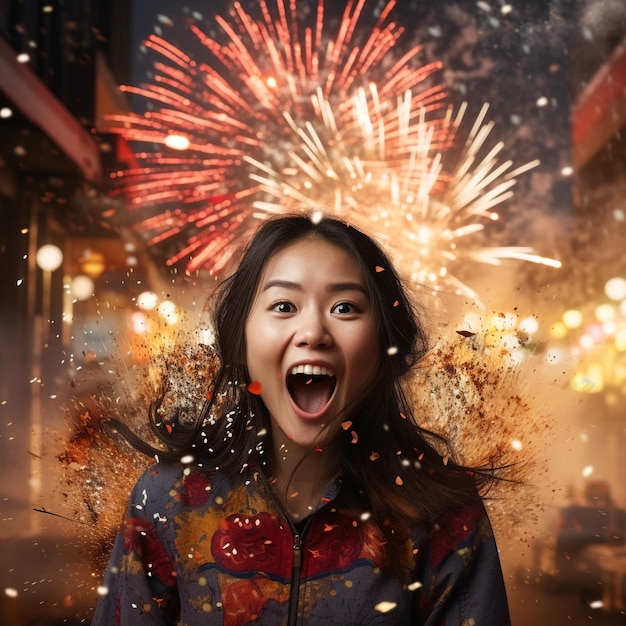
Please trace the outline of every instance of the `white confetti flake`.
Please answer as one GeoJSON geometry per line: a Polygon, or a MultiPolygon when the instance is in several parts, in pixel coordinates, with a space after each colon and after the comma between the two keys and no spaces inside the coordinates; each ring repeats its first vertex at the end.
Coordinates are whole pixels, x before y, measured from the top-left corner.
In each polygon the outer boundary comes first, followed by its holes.
{"type": "Polygon", "coordinates": [[[168,16],[161,14],[160,13],[157,17],[158,22],[168,26],[173,26],[174,24],[172,20],[168,16]]]}
{"type": "Polygon", "coordinates": [[[6,596],[12,598],[16,598],[18,595],[18,591],[14,588],[8,587],[6,588],[5,588],[4,592],[6,596]]]}
{"type": "Polygon", "coordinates": [[[310,218],[312,223],[315,224],[319,224],[323,218],[323,213],[321,210],[317,210],[312,213],[310,218]]]}
{"type": "Polygon", "coordinates": [[[387,613],[391,611],[396,608],[397,604],[394,602],[388,601],[384,601],[379,603],[375,606],[375,610],[381,613],[387,613]]]}
{"type": "Polygon", "coordinates": [[[438,38],[442,36],[442,30],[440,26],[432,26],[428,28],[428,33],[432,36],[436,38],[438,38]]]}

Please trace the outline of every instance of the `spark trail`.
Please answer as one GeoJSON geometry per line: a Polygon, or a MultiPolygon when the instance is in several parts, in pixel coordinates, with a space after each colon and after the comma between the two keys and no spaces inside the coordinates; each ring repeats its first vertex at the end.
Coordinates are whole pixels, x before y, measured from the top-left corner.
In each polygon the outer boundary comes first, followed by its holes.
{"type": "Polygon", "coordinates": [[[478,298],[453,272],[460,261],[499,264],[502,259],[514,259],[560,267],[560,262],[537,255],[530,247],[484,246],[475,235],[504,216],[504,203],[511,198],[517,177],[538,164],[533,162],[516,167],[502,156],[503,144],[492,140],[487,104],[470,123],[466,105],[452,107],[444,87],[435,78],[441,63],[420,64],[421,47],[406,42],[403,29],[393,18],[395,2],[389,1],[376,16],[371,2],[348,0],[341,14],[333,13],[322,0],[316,4],[270,0],[258,3],[258,14],[234,2],[227,17],[215,16],[215,34],[208,34],[195,25],[190,26],[203,52],[195,58],[155,34],[145,44],[157,56],[152,83],[139,87],[125,87],[125,91],[144,98],[147,111],[114,117],[115,130],[136,146],[137,167],[116,173],[119,192],[129,197],[129,214],[123,217],[154,246],[166,246],[169,266],[184,265],[189,273],[204,269],[219,271],[232,253],[232,243],[245,240],[263,218],[284,212],[319,211],[345,218],[386,244],[394,242],[393,258],[404,274],[421,284],[478,298]],[[168,147],[174,138],[183,143],[181,152],[168,147]]]}

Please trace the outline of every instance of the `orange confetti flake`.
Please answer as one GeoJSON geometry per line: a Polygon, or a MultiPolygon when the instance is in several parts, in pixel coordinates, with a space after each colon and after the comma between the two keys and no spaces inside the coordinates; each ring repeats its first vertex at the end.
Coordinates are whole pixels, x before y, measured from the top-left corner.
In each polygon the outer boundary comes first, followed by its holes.
{"type": "Polygon", "coordinates": [[[354,431],[351,431],[352,438],[351,442],[352,444],[356,444],[358,441],[358,436],[357,432],[353,430],[354,431]]]}
{"type": "Polygon", "coordinates": [[[319,453],[323,452],[323,448],[319,445],[317,445],[314,447],[314,451],[319,453]]]}
{"type": "Polygon", "coordinates": [[[375,269],[377,273],[380,273],[385,271],[385,269],[384,268],[380,266],[376,266],[375,269]]]}
{"type": "Polygon", "coordinates": [[[397,300],[395,300],[393,304],[393,306],[394,308],[399,306],[399,301],[397,300]]]}
{"type": "Polygon", "coordinates": [[[395,480],[395,484],[399,486],[401,486],[403,485],[403,481],[401,477],[399,476],[397,476],[395,480]]]}
{"type": "Polygon", "coordinates": [[[260,382],[255,380],[250,383],[247,387],[248,391],[252,394],[256,395],[260,395],[260,394],[262,390],[262,386],[260,382]]]}
{"type": "Polygon", "coordinates": [[[295,491],[292,493],[291,493],[289,497],[292,498],[296,498],[299,494],[299,492],[295,491]]]}
{"type": "Polygon", "coordinates": [[[168,433],[172,433],[173,429],[173,427],[169,424],[165,424],[165,427],[168,433]]]}
{"type": "Polygon", "coordinates": [[[341,425],[343,429],[347,431],[352,425],[352,421],[346,421],[341,424],[341,425]]]}
{"type": "Polygon", "coordinates": [[[380,454],[376,452],[372,452],[369,457],[370,461],[374,461],[380,458],[380,454]]]}
{"type": "Polygon", "coordinates": [[[405,414],[401,412],[400,411],[400,415],[402,419],[406,420],[407,418],[405,414]]]}
{"type": "Polygon", "coordinates": [[[324,532],[328,532],[333,530],[338,526],[325,523],[324,526],[324,532]]]}

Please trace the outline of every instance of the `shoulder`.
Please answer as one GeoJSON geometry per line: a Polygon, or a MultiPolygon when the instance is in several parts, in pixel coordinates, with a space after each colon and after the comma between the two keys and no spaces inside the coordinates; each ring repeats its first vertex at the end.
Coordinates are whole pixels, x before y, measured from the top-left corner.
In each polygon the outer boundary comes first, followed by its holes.
{"type": "Polygon", "coordinates": [[[149,466],[138,479],[135,487],[135,491],[142,488],[166,487],[173,484],[182,478],[185,467],[181,464],[177,463],[159,462],[149,466]]]}
{"type": "Polygon", "coordinates": [[[479,498],[474,502],[465,505],[450,508],[442,514],[427,538],[429,558],[431,565],[435,565],[443,560],[449,555],[454,554],[461,555],[465,553],[474,553],[487,543],[493,542],[494,538],[492,528],[483,502],[479,498]]]}
{"type": "Polygon", "coordinates": [[[131,505],[141,510],[153,511],[167,504],[178,503],[189,506],[203,504],[206,500],[206,496],[216,475],[205,471],[200,468],[179,463],[158,462],[147,468],[137,481],[131,495],[131,505]]]}

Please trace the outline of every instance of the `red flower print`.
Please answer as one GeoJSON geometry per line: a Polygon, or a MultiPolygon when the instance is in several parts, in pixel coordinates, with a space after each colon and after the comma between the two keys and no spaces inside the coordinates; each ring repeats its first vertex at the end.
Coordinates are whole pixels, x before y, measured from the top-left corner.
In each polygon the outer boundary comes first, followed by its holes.
{"type": "Polygon", "coordinates": [[[167,586],[172,587],[176,586],[176,566],[160,541],[153,525],[146,520],[139,518],[129,518],[123,528],[124,546],[126,552],[134,551],[141,559],[145,570],[149,571],[167,586]]]}
{"type": "Polygon", "coordinates": [[[134,551],[140,554],[141,545],[139,541],[140,533],[147,531],[151,528],[152,524],[145,519],[132,517],[126,520],[122,529],[122,534],[124,541],[124,551],[127,552],[134,551]]]}
{"type": "Polygon", "coordinates": [[[308,532],[305,541],[305,554],[307,545],[316,547],[314,551],[309,550],[304,560],[303,575],[305,579],[330,570],[340,571],[349,569],[352,564],[360,555],[363,545],[362,523],[354,523],[354,517],[345,512],[331,509],[324,518],[315,520],[308,532]]]}
{"type": "Polygon", "coordinates": [[[285,580],[289,579],[291,572],[291,559],[284,556],[291,551],[291,532],[287,527],[280,525],[276,516],[263,512],[256,515],[249,515],[241,513],[231,515],[220,521],[219,527],[212,539],[211,550],[216,562],[227,571],[236,572],[262,572],[267,575],[285,580]]]}
{"type": "Polygon", "coordinates": [[[183,503],[189,506],[203,506],[208,501],[210,489],[210,484],[207,476],[201,472],[195,471],[184,477],[183,481],[183,485],[181,493],[181,499],[183,503]]]}
{"type": "Polygon", "coordinates": [[[224,626],[245,626],[260,619],[268,603],[272,600],[281,604],[287,603],[289,599],[289,587],[262,577],[257,577],[253,579],[233,580],[221,586],[224,611],[224,626]]]}
{"type": "Polygon", "coordinates": [[[451,511],[443,516],[439,526],[432,536],[430,543],[430,553],[429,562],[431,567],[437,567],[444,558],[453,551],[456,550],[461,542],[474,532],[477,522],[485,515],[482,506],[478,505],[477,506],[469,507],[456,511],[451,511]]]}

